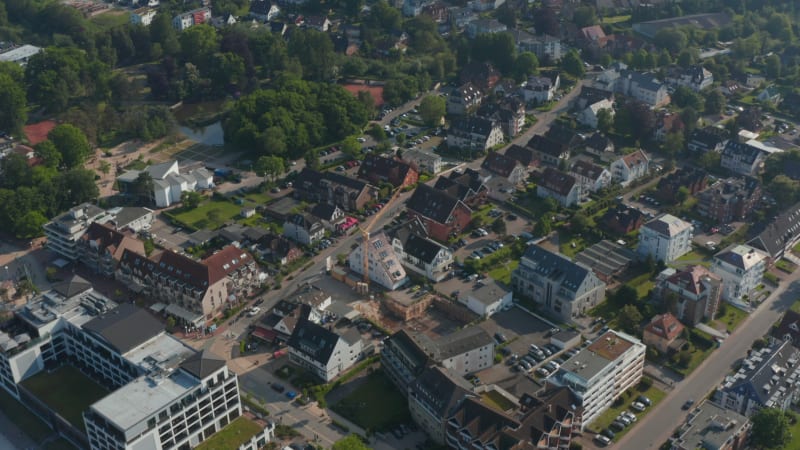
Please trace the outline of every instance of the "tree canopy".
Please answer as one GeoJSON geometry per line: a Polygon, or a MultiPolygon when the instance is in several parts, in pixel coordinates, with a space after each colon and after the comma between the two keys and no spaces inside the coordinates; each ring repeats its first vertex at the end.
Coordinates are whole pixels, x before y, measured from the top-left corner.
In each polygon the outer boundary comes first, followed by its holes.
{"type": "Polygon", "coordinates": [[[782,449],[791,441],[791,433],[787,414],[778,409],[770,408],[761,408],[750,419],[752,423],[751,436],[751,442],[754,447],[763,450],[782,449]]]}

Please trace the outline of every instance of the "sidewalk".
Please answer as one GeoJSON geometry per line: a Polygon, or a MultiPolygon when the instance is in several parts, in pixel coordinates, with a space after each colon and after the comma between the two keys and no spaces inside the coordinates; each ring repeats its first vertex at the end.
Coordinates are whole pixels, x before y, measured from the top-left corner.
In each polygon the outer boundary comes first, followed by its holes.
{"type": "Polygon", "coordinates": [[[725,339],[728,337],[728,333],[724,333],[718,330],[703,323],[698,323],[695,327],[704,332],[721,339],[725,339]]]}

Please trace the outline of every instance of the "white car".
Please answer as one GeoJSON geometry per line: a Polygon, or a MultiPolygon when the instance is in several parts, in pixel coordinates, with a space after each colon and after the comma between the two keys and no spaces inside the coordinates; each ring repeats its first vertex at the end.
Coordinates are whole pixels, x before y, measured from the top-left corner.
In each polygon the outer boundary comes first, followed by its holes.
{"type": "Polygon", "coordinates": [[[247,314],[248,317],[252,317],[256,315],[261,311],[259,307],[254,307],[250,309],[247,314]]]}
{"type": "Polygon", "coordinates": [[[607,437],[601,434],[597,434],[594,439],[604,445],[607,445],[611,443],[611,440],[607,437]]]}
{"type": "Polygon", "coordinates": [[[639,402],[634,402],[631,404],[631,408],[636,411],[642,412],[643,411],[646,409],[645,405],[639,402]]]}

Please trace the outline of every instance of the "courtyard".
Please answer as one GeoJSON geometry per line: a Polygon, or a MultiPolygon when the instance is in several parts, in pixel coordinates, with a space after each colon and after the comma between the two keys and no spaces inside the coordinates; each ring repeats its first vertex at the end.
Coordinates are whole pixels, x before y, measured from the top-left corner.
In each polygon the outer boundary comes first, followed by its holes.
{"type": "MultiPolygon", "coordinates": [[[[343,398],[331,405],[331,409],[366,430],[379,431],[388,431],[398,425],[410,423],[411,419],[406,398],[396,388],[382,370],[377,370],[364,377],[358,378],[351,382],[360,384],[343,398]]],[[[346,384],[339,389],[347,389],[346,384]]],[[[330,395],[336,395],[334,390],[330,395]]]]}
{"type": "Polygon", "coordinates": [[[51,408],[71,424],[81,431],[85,429],[82,415],[92,404],[106,396],[109,391],[86,376],[76,368],[68,365],[64,365],[50,372],[42,372],[25,380],[21,384],[40,400],[51,408]]]}

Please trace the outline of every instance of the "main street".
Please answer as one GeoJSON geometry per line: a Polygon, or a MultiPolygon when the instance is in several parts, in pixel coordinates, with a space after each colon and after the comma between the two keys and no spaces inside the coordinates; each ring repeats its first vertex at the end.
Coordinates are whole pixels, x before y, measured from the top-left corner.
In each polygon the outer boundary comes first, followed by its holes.
{"type": "Polygon", "coordinates": [[[745,357],[753,342],[767,333],[772,325],[800,296],[800,270],[788,277],[774,290],[773,294],[748,317],[692,374],[679,383],[667,397],[644,417],[615,447],[624,450],[634,450],[657,449],[668,440],[672,433],[684,420],[687,412],[681,409],[682,405],[690,399],[698,403],[712,391],[724,378],[738,359],[745,357]]]}

